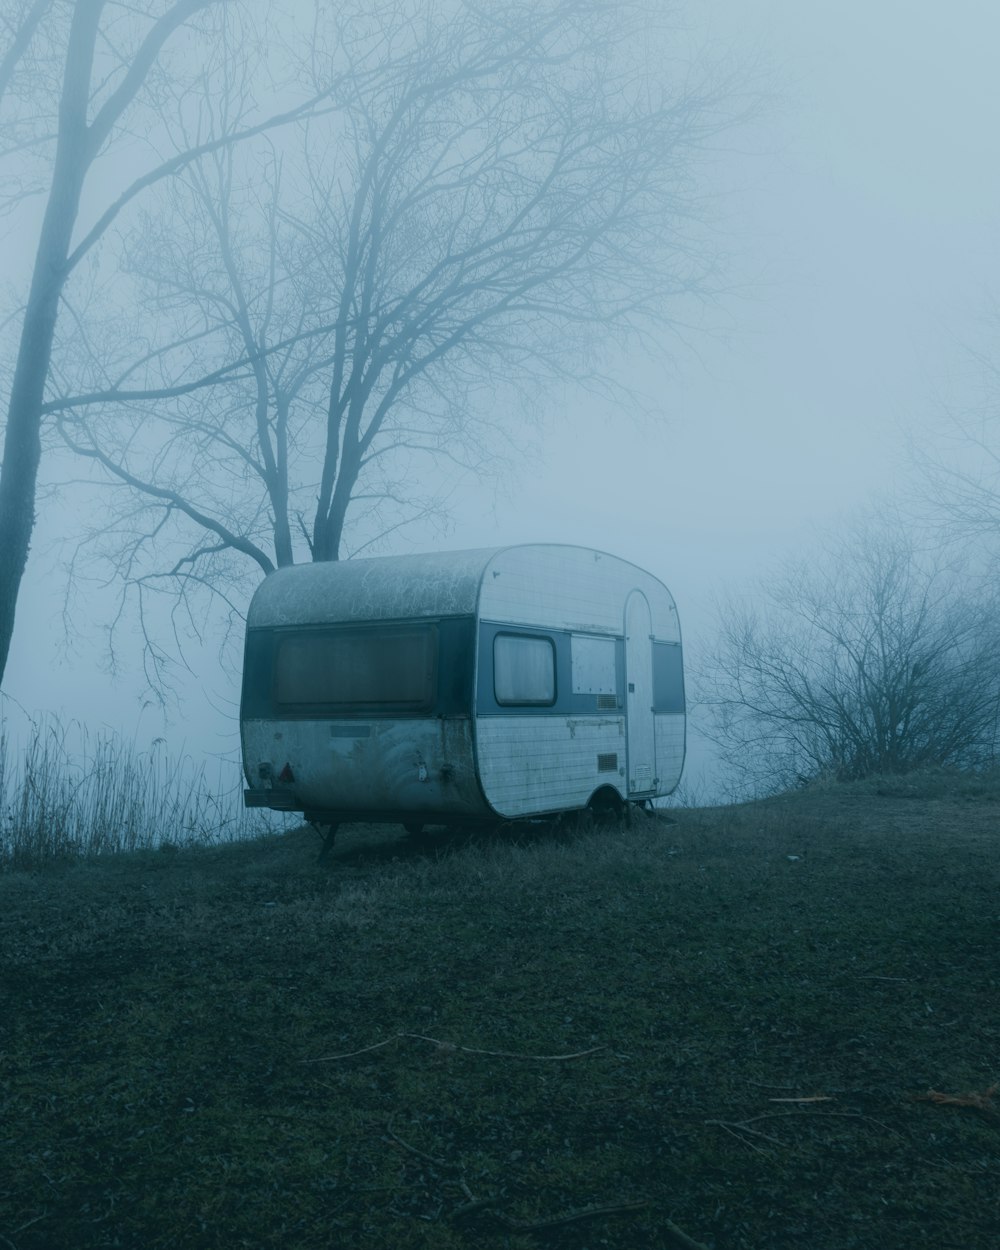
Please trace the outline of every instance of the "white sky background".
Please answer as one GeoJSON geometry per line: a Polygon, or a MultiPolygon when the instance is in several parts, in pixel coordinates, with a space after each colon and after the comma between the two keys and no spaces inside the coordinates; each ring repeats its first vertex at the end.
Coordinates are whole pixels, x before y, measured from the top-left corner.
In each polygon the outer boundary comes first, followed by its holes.
{"type": "MultiPolygon", "coordinates": [[[[758,46],[773,64],[775,89],[784,98],[731,158],[741,188],[723,205],[736,276],[750,285],[725,308],[726,337],[702,340],[664,366],[636,359],[636,384],[659,401],[667,416],[657,424],[578,408],[554,416],[543,440],[543,458],[525,464],[494,506],[476,487],[458,493],[454,527],[441,547],[491,546],[523,541],[573,542],[608,550],[650,569],[672,587],[691,651],[707,635],[713,594],[739,585],[791,549],[806,550],[812,534],[895,488],[906,474],[903,429],[932,423],[941,396],[960,408],[962,344],[983,344],[982,313],[988,292],[1000,292],[1000,7],[989,0],[918,0],[716,0],[690,9],[705,13],[715,37],[738,48],[758,46]]],[[[236,751],[237,684],[218,668],[214,646],[192,658],[198,671],[166,725],[156,709],[142,710],[142,675],[132,666],[113,682],[101,671],[103,598],[77,608],[69,646],[61,628],[62,580],[49,545],[74,529],[73,515],[42,515],[20,603],[7,683],[8,694],[32,713],[46,710],[148,739],[165,732],[173,747],[216,754],[236,751]]],[[[397,549],[422,549],[432,540],[412,533],[397,549]]],[[[696,745],[689,770],[696,783],[706,764],[696,745]]]]}

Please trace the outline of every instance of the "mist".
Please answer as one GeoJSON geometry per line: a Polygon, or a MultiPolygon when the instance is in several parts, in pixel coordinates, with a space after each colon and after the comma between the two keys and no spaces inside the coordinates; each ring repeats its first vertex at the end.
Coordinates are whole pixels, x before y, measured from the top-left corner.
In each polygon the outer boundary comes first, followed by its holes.
{"type": "MultiPolygon", "coordinates": [[[[482,426],[457,458],[420,454],[379,481],[383,500],[404,500],[367,519],[362,507],[345,531],[341,557],[549,541],[599,547],[647,568],[670,587],[678,603],[688,654],[704,653],[710,641],[715,597],[765,571],[878,500],[911,491],[915,474],[908,439],[930,446],[947,413],[969,411],[983,400],[967,352],[987,349],[997,327],[989,309],[1000,266],[996,224],[1000,194],[994,57],[1000,18],[993,5],[809,5],[775,0],[753,7],[719,4],[691,17],[678,55],[754,67],[740,83],[758,102],[711,137],[695,166],[706,209],[694,236],[721,266],[691,301],[671,301],[670,325],[612,326],[600,345],[602,386],[579,386],[573,378],[585,340],[533,357],[522,379],[473,354],[444,403],[475,414],[482,426]]],[[[172,602],[150,601],[145,628],[109,562],[81,562],[75,544],[86,529],[103,527],[122,497],[89,465],[74,459],[50,428],[45,436],[37,513],[4,683],[4,712],[10,722],[47,713],[148,741],[163,736],[179,752],[234,759],[238,749],[239,619],[254,578],[228,582],[229,605],[170,616],[172,602]]],[[[119,274],[110,243],[74,276],[73,300],[102,309],[92,331],[126,360],[134,300],[155,259],[138,253],[134,232],[119,274]]],[[[9,381],[44,196],[11,200],[2,243],[6,282],[3,377],[9,381]]],[[[102,156],[83,198],[79,231],[128,180],[142,141],[102,156]]],[[[700,742],[695,708],[687,775],[708,791],[713,786],[713,758],[700,742]]],[[[48,398],[98,375],[76,355],[49,384],[48,398]]],[[[188,548],[178,545],[163,567],[185,558],[188,548]]],[[[115,436],[146,439],[148,426],[115,436]]],[[[299,176],[288,159],[284,185],[299,176]]]]}

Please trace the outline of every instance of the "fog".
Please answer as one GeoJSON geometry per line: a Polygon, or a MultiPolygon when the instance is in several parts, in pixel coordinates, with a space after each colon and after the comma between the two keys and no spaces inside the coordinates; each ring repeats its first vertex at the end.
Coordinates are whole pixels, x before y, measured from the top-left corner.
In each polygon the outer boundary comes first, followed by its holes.
{"type": "MultiPolygon", "coordinates": [[[[690,7],[710,39],[766,64],[770,101],[758,119],[734,134],[709,174],[721,192],[715,225],[729,258],[729,286],[683,342],[665,340],[662,353],[625,349],[613,367],[636,391],[636,410],[566,389],[550,406],[529,450],[497,485],[456,478],[450,485],[450,516],[444,529],[420,523],[394,534],[383,549],[391,553],[551,540],[596,547],[632,560],[663,579],[678,602],[687,647],[696,654],[711,632],[713,597],[762,573],[789,551],[807,552],[817,533],[911,483],[906,438],[926,439],[946,406],[956,411],[974,402],[966,351],[989,345],[989,297],[1000,285],[1000,139],[995,51],[1000,41],[1000,10],[982,0],[957,0],[953,5],[780,0],[690,7]]],[[[5,687],[7,717],[46,712],[146,739],[158,736],[195,755],[233,756],[238,746],[238,673],[220,662],[218,636],[184,648],[190,671],[177,670],[175,693],[160,707],[143,679],[137,625],[130,621],[121,635],[118,671],[108,673],[106,627],[117,603],[115,587],[80,581],[66,600],[66,541],[78,533],[85,494],[43,497],[22,592],[5,687]]],[[[3,240],[7,278],[23,281],[24,214],[3,240]]],[[[711,788],[711,760],[694,734],[689,771],[693,781],[711,788]]]]}

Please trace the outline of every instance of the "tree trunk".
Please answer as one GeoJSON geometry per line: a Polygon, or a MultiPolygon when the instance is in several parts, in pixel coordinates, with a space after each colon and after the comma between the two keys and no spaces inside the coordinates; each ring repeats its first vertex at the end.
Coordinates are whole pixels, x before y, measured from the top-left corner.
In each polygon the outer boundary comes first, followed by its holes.
{"type": "Polygon", "coordinates": [[[78,209],[83,180],[91,159],[87,119],[89,84],[100,4],[92,0],[77,5],[70,34],[59,120],[59,133],[49,196],[41,230],[12,385],[0,475],[0,684],[4,679],[14,624],[16,606],[35,521],[36,484],[41,454],[41,413],[61,293],[67,277],[66,263],[78,209]]]}
{"type": "Polygon", "coordinates": [[[54,207],[55,187],[40,242],[34,277],[27,305],[10,400],[0,475],[0,683],[4,676],[14,624],[16,604],[34,526],[36,486],[41,452],[41,409],[49,364],[69,239],[73,224],[78,193],[54,207]]]}

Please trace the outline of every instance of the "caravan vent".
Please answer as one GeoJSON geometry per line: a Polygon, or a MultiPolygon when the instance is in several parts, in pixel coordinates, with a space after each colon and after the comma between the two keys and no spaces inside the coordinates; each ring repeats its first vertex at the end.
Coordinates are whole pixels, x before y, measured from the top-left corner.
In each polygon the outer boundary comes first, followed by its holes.
{"type": "Polygon", "coordinates": [[[597,694],[597,710],[615,710],[618,706],[617,696],[613,694],[597,694]]]}
{"type": "Polygon", "coordinates": [[[602,753],[597,755],[597,770],[600,772],[616,772],[618,769],[618,757],[617,753],[602,753]]]}

